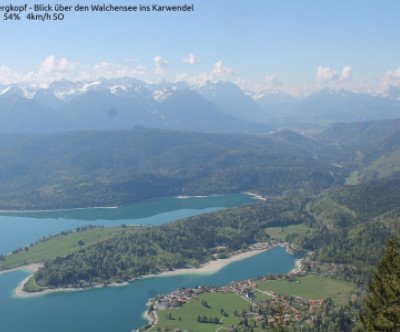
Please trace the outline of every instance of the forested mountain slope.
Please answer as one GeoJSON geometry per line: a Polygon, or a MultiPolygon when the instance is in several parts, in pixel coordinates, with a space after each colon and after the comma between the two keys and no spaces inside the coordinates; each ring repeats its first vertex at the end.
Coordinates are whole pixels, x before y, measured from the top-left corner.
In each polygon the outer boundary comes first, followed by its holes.
{"type": "Polygon", "coordinates": [[[338,164],[344,168],[344,172],[352,173],[352,181],[358,183],[381,178],[399,177],[400,171],[400,119],[388,121],[378,121],[360,122],[348,124],[341,123],[337,124],[314,136],[315,142],[315,154],[319,157],[325,160],[330,160],[334,163],[338,164]]]}
{"type": "Polygon", "coordinates": [[[358,158],[357,151],[363,151],[367,149],[374,149],[375,145],[395,134],[400,132],[400,119],[396,119],[394,120],[370,121],[365,122],[343,123],[338,123],[328,128],[322,132],[314,136],[317,142],[316,149],[318,154],[324,156],[330,156],[339,160],[345,161],[357,159],[358,158]]]}
{"type": "Polygon", "coordinates": [[[45,209],[79,207],[120,205],[146,199],[182,194],[188,195],[222,194],[250,190],[257,190],[267,194],[279,194],[294,190],[319,190],[335,183],[339,176],[328,162],[313,160],[310,147],[298,145],[271,135],[260,136],[242,135],[207,134],[161,130],[154,130],[138,127],[130,130],[120,131],[82,131],[54,134],[14,134],[0,135],[0,200],[2,209],[45,209]]]}
{"type": "Polygon", "coordinates": [[[309,192],[314,193],[333,185],[343,184],[350,173],[359,182],[382,178],[398,177],[400,160],[400,120],[338,124],[315,136],[306,136],[286,130],[264,135],[211,134],[150,129],[138,127],[129,130],[107,131],[79,131],[51,134],[0,134],[0,209],[45,209],[121,205],[141,200],[167,196],[222,194],[251,190],[267,195],[277,195],[309,192]]]}
{"type": "Polygon", "coordinates": [[[365,149],[364,156],[361,161],[361,165],[358,176],[359,181],[367,181],[379,178],[392,177],[400,178],[400,130],[392,135],[376,144],[370,148],[365,149]]]}
{"type": "Polygon", "coordinates": [[[400,179],[384,179],[352,186],[345,186],[329,189],[318,197],[309,202],[306,209],[315,219],[315,227],[320,231],[296,240],[304,248],[314,250],[316,258],[326,261],[332,261],[340,263],[350,263],[370,271],[382,254],[385,243],[391,233],[396,231],[400,225],[400,179]]]}
{"type": "Polygon", "coordinates": [[[36,282],[43,287],[85,286],[98,282],[124,280],[152,272],[197,265],[211,259],[213,255],[225,255],[234,250],[246,248],[251,244],[261,241],[268,241],[269,237],[266,228],[274,226],[280,227],[302,223],[315,229],[315,232],[289,236],[287,240],[296,243],[305,249],[314,250],[316,258],[323,261],[353,264],[369,272],[380,257],[385,243],[400,221],[400,211],[398,204],[400,197],[399,180],[385,180],[359,186],[339,187],[311,197],[282,197],[270,198],[263,202],[188,218],[164,225],[133,232],[128,231],[111,239],[49,263],[36,274],[36,282]]]}

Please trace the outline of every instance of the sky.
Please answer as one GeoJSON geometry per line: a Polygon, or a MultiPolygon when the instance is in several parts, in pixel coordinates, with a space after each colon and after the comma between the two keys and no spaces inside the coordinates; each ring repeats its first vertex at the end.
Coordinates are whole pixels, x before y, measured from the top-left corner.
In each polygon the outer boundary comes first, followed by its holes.
{"type": "MultiPolygon", "coordinates": [[[[391,86],[400,86],[400,1],[394,0],[190,0],[163,0],[158,1],[140,0],[110,0],[48,1],[50,5],[60,4],[73,6],[103,4],[140,6],[165,5],[194,5],[194,12],[160,12],[152,11],[120,12],[64,12],[64,21],[30,21],[24,18],[30,11],[21,14],[21,20],[3,20],[4,10],[0,12],[1,45],[0,50],[0,85],[27,81],[42,85],[58,79],[79,80],[92,80],[100,77],[109,78],[128,76],[149,82],[170,81],[185,81],[191,84],[201,84],[207,81],[231,81],[246,89],[258,92],[263,90],[301,95],[306,95],[322,88],[342,89],[375,94],[383,93],[391,86]]],[[[42,2],[28,1],[28,7],[42,2]]],[[[13,1],[13,5],[27,3],[19,0],[13,1]]]]}

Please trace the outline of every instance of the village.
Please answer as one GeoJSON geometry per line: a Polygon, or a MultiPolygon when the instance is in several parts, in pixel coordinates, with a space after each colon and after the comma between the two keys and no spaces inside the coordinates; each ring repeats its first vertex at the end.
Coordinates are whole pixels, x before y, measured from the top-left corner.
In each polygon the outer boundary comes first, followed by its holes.
{"type": "Polygon", "coordinates": [[[181,306],[188,306],[199,301],[204,309],[204,313],[199,310],[196,322],[204,324],[214,324],[215,328],[209,330],[234,331],[269,331],[271,326],[283,325],[289,331],[305,331],[319,329],[341,330],[345,326],[352,325],[355,321],[354,317],[360,305],[360,296],[364,290],[362,286],[363,282],[357,270],[351,265],[329,263],[322,263],[312,260],[310,256],[306,256],[302,261],[301,268],[294,273],[286,274],[268,275],[261,278],[241,281],[234,281],[222,287],[214,286],[203,286],[196,288],[183,288],[168,294],[162,294],[153,299],[149,300],[147,316],[151,324],[147,325],[145,330],[149,330],[155,327],[154,331],[172,331],[176,332],[193,331],[192,329],[174,328],[169,328],[174,321],[185,321],[185,317],[175,314],[181,306]],[[348,300],[341,302],[330,297],[314,299],[306,298],[293,294],[273,291],[271,285],[276,281],[294,285],[306,284],[306,278],[312,278],[320,280],[350,283],[346,280],[357,280],[348,296],[348,300]],[[247,309],[229,311],[223,308],[215,309],[212,316],[206,316],[207,308],[213,307],[213,303],[207,301],[207,294],[233,294],[248,302],[247,309]],[[237,324],[224,324],[225,318],[236,318],[237,324]],[[160,327],[161,320],[165,326],[160,327]]]}

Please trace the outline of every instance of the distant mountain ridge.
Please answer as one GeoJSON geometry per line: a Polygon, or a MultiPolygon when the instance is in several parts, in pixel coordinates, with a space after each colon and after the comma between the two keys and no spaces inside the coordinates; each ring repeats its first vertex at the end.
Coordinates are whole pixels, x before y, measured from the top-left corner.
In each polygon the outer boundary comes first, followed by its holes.
{"type": "Polygon", "coordinates": [[[85,130],[128,129],[138,125],[154,128],[204,132],[235,133],[263,133],[273,130],[271,126],[251,121],[251,117],[245,116],[250,107],[260,113],[264,111],[248,96],[243,93],[240,88],[234,85],[236,99],[244,99],[248,105],[239,105],[235,102],[235,108],[231,108],[232,102],[227,106],[222,103],[204,97],[197,90],[182,82],[173,83],[165,82],[150,84],[130,78],[120,79],[101,79],[89,82],[74,82],[63,80],[53,82],[47,88],[31,86],[24,84],[16,84],[0,87],[0,133],[25,132],[56,132],[70,130],[85,130]],[[45,119],[42,126],[34,120],[35,117],[45,119]],[[241,117],[239,110],[245,114],[241,117]]]}
{"type": "Polygon", "coordinates": [[[318,129],[323,129],[335,123],[342,122],[348,123],[364,121],[374,121],[400,118],[400,101],[390,96],[374,96],[369,94],[357,93],[345,90],[331,90],[325,88],[312,94],[305,98],[301,99],[297,99],[291,96],[280,93],[270,93],[266,92],[255,96],[255,99],[263,109],[272,116],[268,119],[270,124],[277,127],[307,129],[311,128],[318,129]]]}
{"type": "Polygon", "coordinates": [[[79,81],[73,82],[65,80],[56,81],[45,87],[24,83],[0,86],[0,133],[25,132],[56,132],[70,130],[128,129],[138,125],[153,128],[203,132],[260,134],[281,128],[310,129],[322,129],[338,122],[348,122],[380,120],[400,118],[400,101],[394,92],[385,96],[375,96],[342,90],[338,91],[325,89],[316,92],[305,98],[301,99],[282,93],[265,92],[252,96],[235,84],[227,82],[208,82],[194,87],[184,82],[173,83],[165,81],[153,84],[131,78],[109,79],[102,78],[94,81],[79,81]]]}

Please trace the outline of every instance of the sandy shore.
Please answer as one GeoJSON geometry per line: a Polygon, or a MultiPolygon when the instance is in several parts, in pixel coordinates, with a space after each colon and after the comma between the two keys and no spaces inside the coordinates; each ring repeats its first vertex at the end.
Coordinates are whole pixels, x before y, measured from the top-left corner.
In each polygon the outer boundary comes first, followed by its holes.
{"type": "Polygon", "coordinates": [[[197,268],[191,268],[179,269],[168,271],[161,272],[157,274],[143,276],[146,277],[153,277],[157,276],[158,277],[171,276],[183,274],[189,274],[193,273],[206,274],[216,273],[217,272],[226,266],[236,261],[242,260],[259,254],[270,249],[269,247],[265,249],[261,249],[248,251],[234,254],[230,257],[225,259],[219,259],[208,262],[197,268]]]}
{"type": "MultiPolygon", "coordinates": [[[[52,293],[68,292],[77,291],[82,291],[87,289],[79,288],[68,288],[50,289],[46,289],[42,291],[38,292],[25,292],[23,289],[24,285],[29,279],[32,275],[30,275],[20,283],[14,291],[14,297],[21,298],[27,298],[31,297],[44,295],[52,293]]],[[[103,286],[101,286],[95,286],[91,288],[99,288],[103,286]]]]}
{"type": "MultiPolygon", "coordinates": [[[[180,199],[197,198],[214,197],[219,196],[223,196],[221,195],[217,195],[199,196],[193,196],[179,195],[174,197],[180,199]]],[[[243,194],[249,195],[254,197],[255,198],[259,200],[266,200],[266,198],[258,194],[250,192],[243,192],[243,194]]]]}
{"type": "MultiPolygon", "coordinates": [[[[14,291],[13,293],[14,297],[21,298],[26,298],[31,297],[40,296],[53,293],[70,292],[83,291],[96,288],[103,288],[106,286],[103,284],[99,284],[92,286],[88,288],[66,288],[48,289],[38,292],[27,292],[23,290],[23,288],[25,284],[29,279],[32,275],[31,273],[29,276],[22,281],[20,283],[14,291]]],[[[115,283],[107,284],[107,287],[121,287],[129,285],[129,282],[123,282],[121,283],[115,283]]]]}
{"type": "MultiPolygon", "coordinates": [[[[138,279],[157,277],[165,277],[186,274],[210,274],[215,273],[231,263],[251,257],[271,249],[275,246],[271,246],[261,249],[255,249],[244,252],[233,252],[231,257],[224,259],[219,259],[208,262],[197,268],[192,268],[178,269],[170,271],[165,271],[155,274],[144,275],[130,281],[131,282],[138,279]]],[[[105,285],[103,284],[98,284],[88,288],[67,288],[47,289],[40,292],[26,292],[22,289],[24,285],[32,275],[30,275],[20,283],[14,292],[14,297],[30,297],[43,295],[52,293],[61,292],[80,291],[87,290],[92,288],[115,287],[127,286],[130,282],[114,283],[105,285]]],[[[30,264],[19,268],[0,272],[0,273],[4,273],[16,270],[29,270],[35,273],[44,264],[30,264]]],[[[296,267],[289,273],[298,273],[301,269],[301,265],[302,259],[297,259],[296,262],[296,267]]]]}
{"type": "Polygon", "coordinates": [[[295,262],[295,268],[290,271],[290,273],[297,274],[301,272],[302,268],[302,264],[303,258],[301,259],[297,259],[295,262]]]}
{"type": "Polygon", "coordinates": [[[32,273],[28,275],[25,279],[20,282],[13,292],[13,296],[16,297],[23,298],[30,297],[47,294],[57,292],[71,291],[75,291],[84,290],[84,289],[75,288],[55,289],[47,289],[40,292],[25,292],[23,289],[24,285],[39,268],[43,267],[44,263],[34,263],[26,265],[20,267],[6,270],[0,271],[0,274],[4,274],[13,271],[24,270],[32,272],[32,273]]]}
{"type": "MultiPolygon", "coordinates": [[[[196,198],[200,198],[211,197],[209,196],[192,196],[181,195],[174,197],[180,199],[196,198]]],[[[215,194],[214,196],[216,196],[215,194]]]]}
{"type": "MultiPolygon", "coordinates": [[[[150,274],[142,276],[137,279],[178,275],[182,274],[199,273],[205,274],[218,272],[219,270],[233,262],[248,258],[257,255],[271,248],[265,248],[267,249],[253,250],[239,253],[235,253],[230,257],[226,259],[220,259],[208,262],[197,268],[193,268],[179,269],[171,271],[166,271],[155,274],[150,274]]],[[[39,296],[52,293],[60,292],[81,291],[93,288],[100,288],[104,287],[104,284],[99,284],[89,288],[67,288],[47,289],[40,292],[25,292],[23,289],[24,285],[29,279],[32,276],[30,275],[20,283],[14,291],[14,297],[28,297],[39,296]]],[[[2,273],[18,270],[29,270],[35,273],[44,264],[30,264],[19,268],[5,271],[2,271],[2,273]]],[[[115,283],[107,284],[107,287],[120,287],[129,285],[129,282],[124,282],[122,283],[115,283]]]]}
{"type": "Polygon", "coordinates": [[[34,273],[41,267],[45,264],[43,263],[34,263],[30,264],[15,268],[11,269],[4,270],[0,271],[0,274],[4,274],[10,272],[20,270],[26,270],[31,271],[34,273]]]}
{"type": "Polygon", "coordinates": [[[266,199],[266,198],[258,194],[250,192],[244,192],[244,194],[250,195],[259,200],[261,200],[265,201],[266,199]]]}

